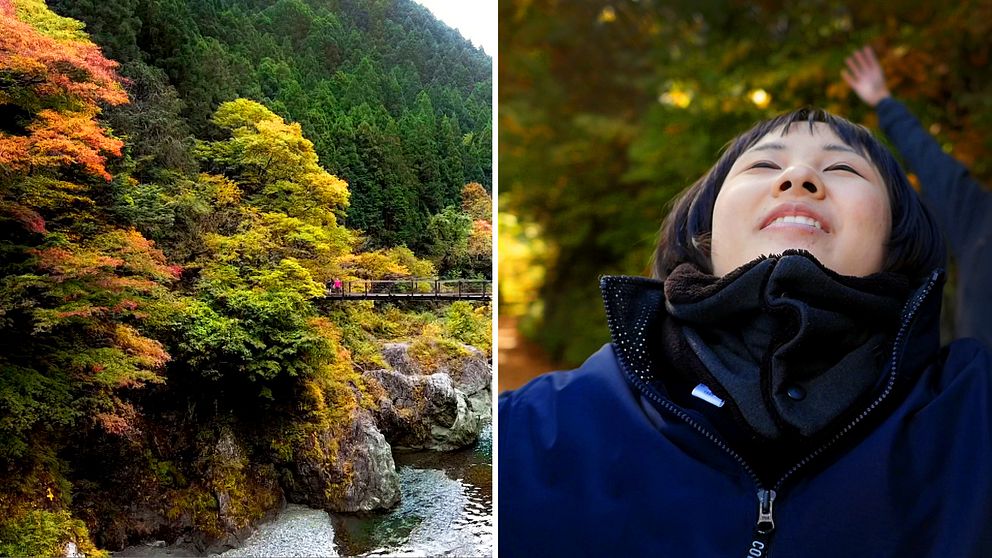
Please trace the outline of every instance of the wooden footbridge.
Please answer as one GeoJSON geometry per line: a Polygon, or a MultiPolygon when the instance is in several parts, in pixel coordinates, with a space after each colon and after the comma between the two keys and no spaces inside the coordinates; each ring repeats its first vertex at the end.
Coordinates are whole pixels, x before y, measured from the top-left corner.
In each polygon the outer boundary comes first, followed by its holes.
{"type": "Polygon", "coordinates": [[[492,284],[490,280],[443,280],[435,278],[422,279],[390,280],[359,280],[343,281],[340,288],[334,288],[333,283],[328,286],[326,299],[333,300],[443,300],[447,301],[462,300],[476,300],[487,301],[491,300],[492,284]]]}

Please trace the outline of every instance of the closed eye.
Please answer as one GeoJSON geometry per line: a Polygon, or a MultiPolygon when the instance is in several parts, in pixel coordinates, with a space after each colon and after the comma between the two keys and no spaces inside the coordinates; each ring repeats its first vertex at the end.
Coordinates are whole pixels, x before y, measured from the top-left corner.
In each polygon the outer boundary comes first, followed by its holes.
{"type": "Polygon", "coordinates": [[[856,170],[852,167],[846,164],[840,163],[841,164],[836,164],[829,167],[824,170],[828,171],[837,170],[849,172],[857,175],[863,178],[863,175],[856,170]]]}
{"type": "Polygon", "coordinates": [[[765,168],[778,170],[781,168],[776,164],[769,161],[758,161],[752,165],[749,169],[761,168],[765,168]]]}

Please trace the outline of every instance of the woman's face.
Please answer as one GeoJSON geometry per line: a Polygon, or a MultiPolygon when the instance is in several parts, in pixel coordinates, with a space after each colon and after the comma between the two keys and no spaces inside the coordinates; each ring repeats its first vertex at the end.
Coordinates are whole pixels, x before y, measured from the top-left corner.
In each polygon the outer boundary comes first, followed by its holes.
{"type": "Polygon", "coordinates": [[[831,270],[843,275],[864,276],[881,271],[891,230],[891,210],[886,187],[874,165],[847,145],[825,123],[815,123],[812,130],[804,123],[795,123],[786,135],[781,135],[781,128],[771,131],[739,157],[732,167],[717,197],[713,212],[711,255],[715,276],[722,276],[762,255],[779,254],[788,249],[806,249],[831,270]]]}

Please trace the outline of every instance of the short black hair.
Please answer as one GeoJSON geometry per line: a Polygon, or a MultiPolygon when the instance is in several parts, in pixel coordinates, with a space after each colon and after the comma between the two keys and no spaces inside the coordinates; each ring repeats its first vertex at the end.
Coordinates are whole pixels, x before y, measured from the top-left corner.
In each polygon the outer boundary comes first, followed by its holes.
{"type": "Polygon", "coordinates": [[[812,131],[815,123],[824,123],[846,144],[873,163],[886,185],[891,206],[892,224],[883,271],[900,273],[915,281],[924,279],[935,269],[944,265],[946,258],[944,240],[935,221],[912,188],[905,174],[892,154],[867,128],[820,109],[806,107],[760,122],[731,141],[712,168],[676,198],[662,225],[652,264],[653,275],[663,280],[678,265],[688,262],[711,274],[710,240],[713,210],[717,196],[731,168],[738,158],[767,134],[781,127],[784,136],[795,123],[808,123],[812,131]]]}

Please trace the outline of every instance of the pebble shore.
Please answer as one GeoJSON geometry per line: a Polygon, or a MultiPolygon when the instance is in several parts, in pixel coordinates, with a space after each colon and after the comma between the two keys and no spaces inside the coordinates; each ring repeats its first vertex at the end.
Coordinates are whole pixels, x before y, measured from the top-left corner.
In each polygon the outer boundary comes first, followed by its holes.
{"type": "Polygon", "coordinates": [[[332,525],[328,513],[322,510],[317,510],[290,503],[276,519],[263,525],[247,539],[242,547],[230,550],[220,555],[225,558],[274,557],[283,556],[306,557],[339,557],[333,543],[334,537],[332,525]]]}

